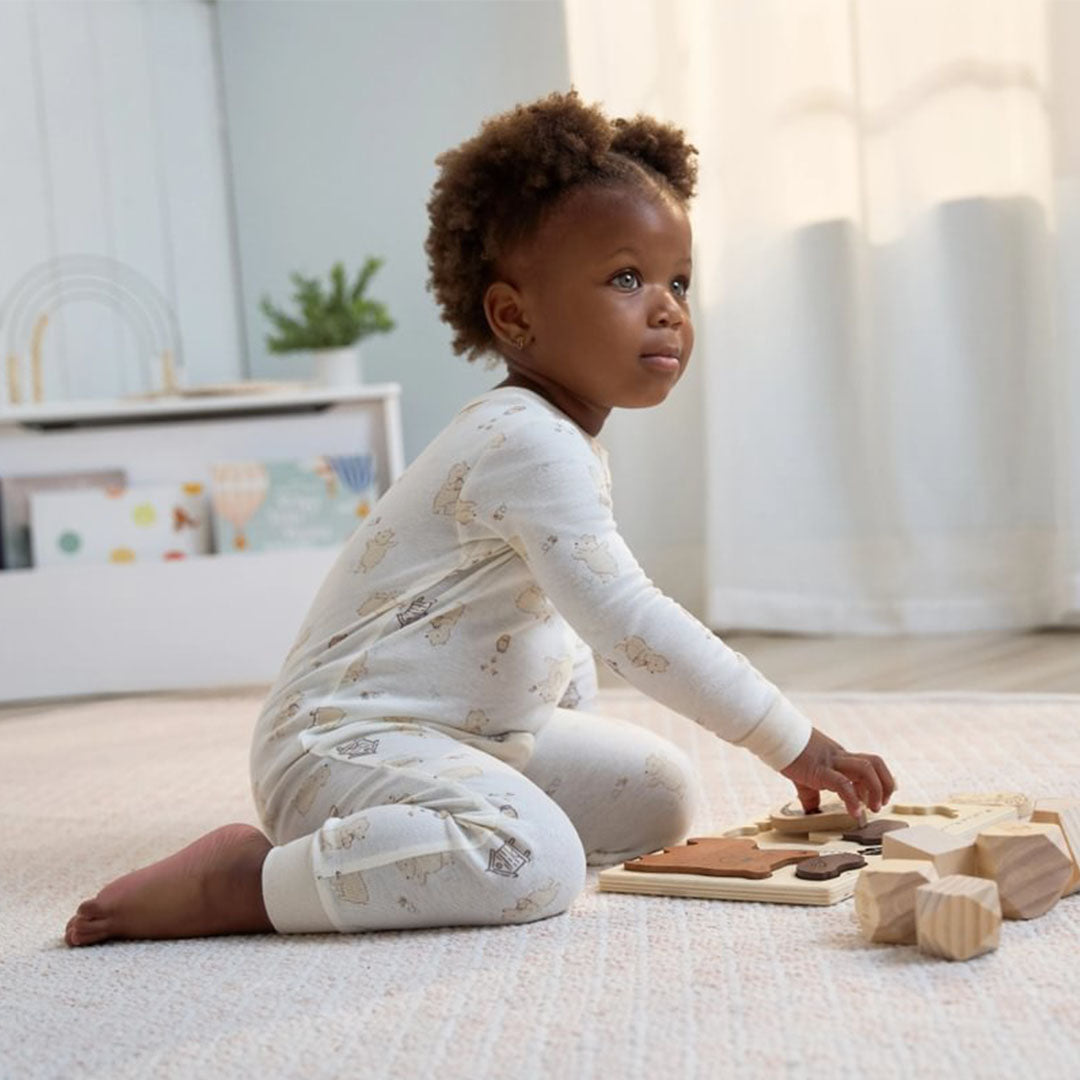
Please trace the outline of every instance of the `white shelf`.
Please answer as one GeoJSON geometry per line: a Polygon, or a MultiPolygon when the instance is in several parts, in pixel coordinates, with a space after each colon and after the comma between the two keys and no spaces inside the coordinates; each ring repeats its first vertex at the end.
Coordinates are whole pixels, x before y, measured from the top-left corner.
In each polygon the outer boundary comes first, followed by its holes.
{"type": "Polygon", "coordinates": [[[340,551],[339,547],[204,557],[174,562],[57,567],[0,572],[0,606],[5,628],[0,665],[0,698],[10,701],[98,694],[268,683],[275,678],[317,590],[340,551]],[[17,612],[24,621],[16,624],[8,619],[17,612]]]}
{"type": "Polygon", "coordinates": [[[400,392],[399,384],[378,384],[331,388],[298,383],[261,384],[268,389],[257,393],[209,394],[192,392],[196,396],[164,396],[147,399],[137,398],[72,401],[0,407],[0,426],[47,427],[154,421],[174,418],[207,417],[223,414],[303,411],[336,404],[356,402],[380,402],[389,396],[396,397],[400,392]]]}
{"type": "MultiPolygon", "coordinates": [[[[170,562],[120,565],[79,565],[0,571],[0,701],[22,701],[97,694],[200,688],[272,682],[318,589],[341,548],[311,548],[290,551],[217,555],[170,562]]],[[[87,402],[22,407],[0,411],[0,476],[124,468],[132,484],[201,479],[208,482],[210,463],[242,457],[266,459],[373,450],[380,492],[396,479],[404,468],[397,383],[349,388],[290,388],[282,393],[141,402],[87,402]]]]}

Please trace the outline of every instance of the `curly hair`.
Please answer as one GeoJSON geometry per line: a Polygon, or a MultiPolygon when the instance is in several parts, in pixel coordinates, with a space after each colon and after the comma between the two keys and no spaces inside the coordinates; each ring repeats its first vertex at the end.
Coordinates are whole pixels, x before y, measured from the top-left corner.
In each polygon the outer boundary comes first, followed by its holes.
{"type": "Polygon", "coordinates": [[[584,105],[573,89],[520,106],[486,120],[477,135],[435,159],[441,170],[428,203],[430,227],[425,245],[430,267],[429,286],[454,334],[453,351],[471,361],[497,347],[483,309],[484,292],[493,280],[499,258],[533,235],[545,215],[575,189],[588,186],[660,187],[684,205],[693,197],[697,174],[696,151],[680,129],[643,115],[630,119],[608,119],[598,107],[584,105]]]}

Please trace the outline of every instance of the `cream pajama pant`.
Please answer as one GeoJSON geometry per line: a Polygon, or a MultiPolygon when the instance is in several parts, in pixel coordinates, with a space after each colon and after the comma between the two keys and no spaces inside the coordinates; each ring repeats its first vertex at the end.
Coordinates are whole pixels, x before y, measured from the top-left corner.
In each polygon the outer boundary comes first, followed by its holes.
{"type": "Polygon", "coordinates": [[[529,760],[520,770],[437,729],[396,719],[349,724],[332,748],[306,752],[264,796],[264,823],[274,844],[263,868],[263,893],[270,919],[279,932],[326,932],[526,922],[563,913],[584,887],[586,863],[613,863],[681,840],[690,826],[698,791],[694,768],[682,752],[667,741],[629,722],[559,707],[537,733],[529,760]]]}

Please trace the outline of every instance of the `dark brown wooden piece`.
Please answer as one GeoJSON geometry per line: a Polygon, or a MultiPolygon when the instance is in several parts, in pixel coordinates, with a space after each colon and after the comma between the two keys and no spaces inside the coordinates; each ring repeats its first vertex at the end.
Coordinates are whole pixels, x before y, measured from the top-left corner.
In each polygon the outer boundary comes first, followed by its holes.
{"type": "Polygon", "coordinates": [[[846,871],[866,866],[866,860],[860,855],[856,853],[837,853],[828,855],[818,856],[800,863],[795,869],[795,876],[802,879],[820,881],[836,878],[846,871]]]}
{"type": "Polygon", "coordinates": [[[869,846],[876,846],[881,844],[882,836],[886,833],[910,827],[909,823],[886,819],[878,819],[843,834],[841,839],[869,846]]]}
{"type": "Polygon", "coordinates": [[[761,849],[750,839],[713,837],[709,838],[692,838],[682,845],[623,863],[626,870],[694,874],[710,876],[762,879],[769,877],[775,869],[816,857],[813,851],[790,849],[761,849]]]}

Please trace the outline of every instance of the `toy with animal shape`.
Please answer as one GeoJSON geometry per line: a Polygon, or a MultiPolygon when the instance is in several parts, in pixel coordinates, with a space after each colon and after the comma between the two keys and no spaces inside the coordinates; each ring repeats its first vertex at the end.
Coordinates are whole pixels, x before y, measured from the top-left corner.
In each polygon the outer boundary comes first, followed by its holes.
{"type": "Polygon", "coordinates": [[[726,838],[691,838],[683,845],[665,849],[662,853],[649,855],[627,861],[624,865],[628,871],[663,873],[684,873],[710,876],[765,879],[777,868],[813,858],[815,853],[804,849],[781,849],[761,850],[752,839],[726,838]]]}
{"type": "Polygon", "coordinates": [[[962,804],[1013,806],[1016,810],[1016,815],[1019,820],[1027,820],[1033,813],[1033,804],[1031,799],[1022,792],[966,792],[950,794],[946,801],[951,804],[962,804]]]}
{"type": "Polygon", "coordinates": [[[1074,865],[1061,830],[1055,823],[1008,822],[986,828],[979,833],[976,841],[979,875],[997,882],[1004,918],[1031,919],[1046,913],[1061,898],[1074,870],[1074,865]]]}
{"type": "Polygon", "coordinates": [[[805,835],[812,832],[822,832],[834,830],[849,830],[865,825],[867,821],[867,814],[864,809],[857,818],[849,814],[841,801],[834,797],[823,798],[819,810],[807,813],[798,801],[792,801],[772,813],[770,817],[770,826],[773,831],[780,833],[805,835]]]}
{"type": "Polygon", "coordinates": [[[967,960],[997,948],[999,944],[1002,914],[997,885],[993,881],[968,875],[954,874],[915,888],[915,918],[917,943],[921,951],[953,960],[967,960]]]}
{"type": "Polygon", "coordinates": [[[795,875],[797,879],[818,881],[832,880],[848,870],[859,869],[866,866],[866,860],[861,854],[844,852],[817,856],[801,861],[795,866],[795,875]]]}

